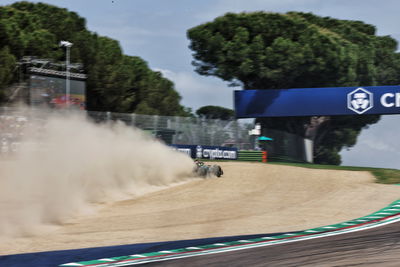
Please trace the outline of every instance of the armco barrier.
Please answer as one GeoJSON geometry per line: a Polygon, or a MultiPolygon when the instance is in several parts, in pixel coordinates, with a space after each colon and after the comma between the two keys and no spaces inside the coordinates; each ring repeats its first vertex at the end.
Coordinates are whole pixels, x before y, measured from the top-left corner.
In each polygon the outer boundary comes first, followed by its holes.
{"type": "Polygon", "coordinates": [[[267,152],[265,151],[250,151],[240,150],[242,151],[238,151],[238,160],[241,161],[250,161],[263,162],[267,162],[267,152]]]}

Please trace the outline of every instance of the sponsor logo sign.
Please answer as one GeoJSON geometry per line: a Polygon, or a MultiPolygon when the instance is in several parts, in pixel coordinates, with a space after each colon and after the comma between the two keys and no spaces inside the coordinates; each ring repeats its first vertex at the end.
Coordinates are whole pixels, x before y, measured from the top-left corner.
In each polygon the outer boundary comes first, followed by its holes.
{"type": "Polygon", "coordinates": [[[369,87],[348,87],[314,88],[282,89],[256,90],[238,90],[234,92],[236,117],[241,118],[274,117],[307,116],[359,115],[376,114],[400,114],[400,86],[371,86],[369,87]]]}
{"type": "Polygon", "coordinates": [[[348,108],[358,114],[362,114],[364,113],[373,107],[373,94],[363,88],[357,88],[357,89],[347,95],[348,97],[348,108]]]}
{"type": "Polygon", "coordinates": [[[224,147],[218,146],[210,146],[190,145],[171,145],[172,148],[176,150],[184,153],[192,157],[192,158],[207,159],[223,159],[236,160],[237,158],[237,148],[224,147]]]}

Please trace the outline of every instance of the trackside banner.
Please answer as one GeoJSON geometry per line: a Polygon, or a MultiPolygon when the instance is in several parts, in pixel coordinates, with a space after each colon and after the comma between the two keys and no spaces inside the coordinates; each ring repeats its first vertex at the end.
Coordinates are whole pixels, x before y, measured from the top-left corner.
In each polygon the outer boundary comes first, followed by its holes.
{"type": "Polygon", "coordinates": [[[400,114],[400,86],[372,86],[370,87],[348,87],[314,88],[284,89],[258,90],[242,90],[234,92],[236,117],[241,118],[272,117],[299,116],[343,115],[382,114],[400,114]]]}
{"type": "Polygon", "coordinates": [[[223,159],[236,160],[237,158],[237,148],[233,148],[216,146],[211,146],[189,145],[169,145],[174,149],[179,151],[185,153],[193,158],[206,159],[223,159]]]}

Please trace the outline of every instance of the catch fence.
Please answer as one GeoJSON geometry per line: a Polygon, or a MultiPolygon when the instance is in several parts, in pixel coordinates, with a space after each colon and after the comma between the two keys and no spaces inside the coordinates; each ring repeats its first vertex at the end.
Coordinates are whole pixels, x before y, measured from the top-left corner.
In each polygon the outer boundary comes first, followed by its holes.
{"type": "MultiPolygon", "coordinates": [[[[190,117],[163,116],[119,113],[84,111],[74,110],[74,112],[82,112],[91,120],[97,123],[106,123],[120,121],[124,123],[128,126],[139,128],[163,142],[169,145],[174,144],[179,145],[184,144],[193,145],[234,147],[240,149],[252,149],[254,144],[247,132],[254,126],[250,123],[245,123],[234,120],[224,121],[190,117]]],[[[22,109],[2,107],[0,110],[0,153],[5,154],[12,152],[19,146],[25,135],[28,127],[42,127],[45,123],[45,117],[52,113],[65,113],[66,111],[44,110],[29,108],[22,109]]]]}
{"type": "Polygon", "coordinates": [[[248,132],[253,127],[253,123],[245,123],[235,120],[220,120],[189,117],[167,116],[116,113],[106,112],[96,112],[88,111],[88,115],[97,122],[117,121],[121,121],[128,125],[134,126],[147,132],[156,138],[161,140],[167,144],[175,144],[179,145],[184,144],[191,145],[235,147],[239,149],[250,149],[254,146],[248,132]]]}
{"type": "MultiPolygon", "coordinates": [[[[268,151],[268,160],[279,160],[305,162],[305,161],[312,162],[312,142],[299,136],[281,131],[266,129],[262,129],[262,135],[272,137],[273,141],[259,142],[256,141],[257,136],[248,135],[255,124],[236,120],[218,120],[190,117],[164,116],[120,113],[84,111],[75,111],[73,112],[82,112],[91,120],[97,123],[107,123],[120,121],[129,126],[135,127],[139,128],[163,142],[169,145],[192,145],[226,147],[235,148],[239,150],[254,150],[255,148],[268,151]]],[[[16,151],[23,141],[26,134],[26,129],[30,128],[30,133],[32,133],[32,127],[38,128],[36,133],[40,133],[45,122],[45,117],[51,113],[64,113],[67,111],[41,110],[29,108],[21,109],[2,107],[0,110],[0,155],[7,155],[16,151]]]]}

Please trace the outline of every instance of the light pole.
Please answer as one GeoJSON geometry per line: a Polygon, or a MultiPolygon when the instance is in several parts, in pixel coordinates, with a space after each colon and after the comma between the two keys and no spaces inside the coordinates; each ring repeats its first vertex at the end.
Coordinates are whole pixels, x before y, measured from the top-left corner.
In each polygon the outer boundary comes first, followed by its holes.
{"type": "Polygon", "coordinates": [[[66,94],[65,99],[66,107],[69,108],[70,90],[70,74],[69,70],[70,52],[70,48],[72,47],[73,43],[66,41],[60,41],[60,46],[65,47],[66,47],[66,94]]]}

